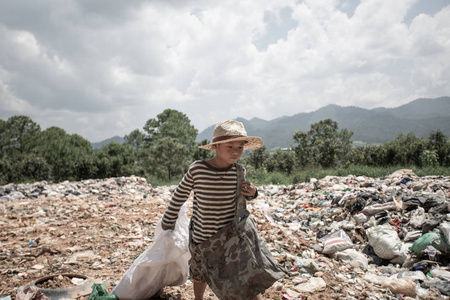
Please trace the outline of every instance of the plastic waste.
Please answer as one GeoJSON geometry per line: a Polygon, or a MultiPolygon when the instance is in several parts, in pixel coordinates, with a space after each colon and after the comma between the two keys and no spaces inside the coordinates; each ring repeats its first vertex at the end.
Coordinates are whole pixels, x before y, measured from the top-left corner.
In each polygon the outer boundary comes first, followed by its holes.
{"type": "Polygon", "coordinates": [[[421,228],[424,223],[425,223],[426,219],[425,212],[424,208],[420,207],[418,207],[412,214],[409,224],[415,228],[421,228]]]}
{"type": "Polygon", "coordinates": [[[28,286],[23,289],[19,289],[17,293],[16,298],[18,300],[27,300],[31,299],[36,300],[49,300],[49,299],[38,287],[34,286],[28,286]]]}
{"type": "Polygon", "coordinates": [[[449,283],[450,285],[450,269],[446,269],[441,267],[434,267],[430,272],[431,276],[434,277],[439,278],[449,283]]]}
{"type": "Polygon", "coordinates": [[[386,259],[384,259],[380,257],[375,253],[373,248],[371,245],[367,244],[365,248],[361,252],[368,256],[370,264],[374,264],[378,266],[385,266],[389,265],[390,261],[386,259]]]}
{"type": "Polygon", "coordinates": [[[374,226],[366,230],[367,235],[369,239],[369,243],[378,257],[389,260],[401,255],[401,251],[402,243],[398,236],[397,232],[389,227],[383,226],[374,226]]]}
{"type": "Polygon", "coordinates": [[[188,273],[188,262],[190,255],[188,247],[189,239],[188,227],[189,221],[187,216],[188,202],[186,202],[180,210],[178,219],[174,231],[170,230],[162,231],[161,224],[161,219],[157,225],[157,230],[155,230],[155,240],[134,262],[111,293],[121,300],[145,300],[153,296],[161,289],[166,286],[172,286],[181,285],[186,282],[188,273]]]}
{"type": "Polygon", "coordinates": [[[414,241],[421,237],[422,236],[422,232],[418,230],[414,230],[416,231],[411,231],[407,233],[406,234],[403,239],[406,242],[410,241],[414,241]]]}
{"type": "Polygon", "coordinates": [[[333,254],[339,251],[341,251],[349,248],[353,246],[353,244],[351,240],[344,230],[339,230],[335,232],[334,232],[323,237],[319,240],[323,241],[324,247],[322,252],[326,254],[333,254]]]}
{"type": "Polygon", "coordinates": [[[346,249],[342,251],[334,254],[336,258],[348,263],[352,266],[361,268],[363,270],[367,270],[368,266],[368,260],[364,254],[357,251],[358,250],[352,249],[346,249]]]}
{"type": "Polygon", "coordinates": [[[423,282],[421,283],[421,287],[429,289],[432,288],[438,289],[440,293],[446,295],[446,296],[450,296],[450,285],[448,282],[442,281],[438,281],[440,282],[423,282]]]}
{"type": "Polygon", "coordinates": [[[423,251],[429,246],[433,246],[435,248],[440,251],[446,252],[447,251],[447,247],[443,241],[441,235],[435,232],[428,232],[420,237],[420,238],[416,240],[410,248],[410,250],[414,252],[415,254],[419,254],[423,251]]]}
{"type": "Polygon", "coordinates": [[[430,220],[426,222],[422,225],[422,233],[425,233],[433,231],[440,223],[440,220],[434,219],[435,220],[430,220]]]}
{"type": "Polygon", "coordinates": [[[366,207],[360,212],[369,216],[371,216],[380,213],[380,212],[394,210],[398,209],[398,204],[395,202],[390,202],[381,204],[376,204],[369,206],[366,207]]]}
{"type": "Polygon", "coordinates": [[[391,263],[403,265],[405,262],[410,256],[410,252],[409,248],[414,244],[410,242],[406,242],[408,243],[401,243],[400,246],[398,253],[398,256],[397,256],[390,260],[391,263]]]}
{"type": "Polygon", "coordinates": [[[445,222],[447,223],[442,223],[440,226],[440,230],[442,234],[443,239],[447,246],[450,248],[450,223],[449,223],[445,222]]]}
{"type": "Polygon", "coordinates": [[[353,217],[355,221],[355,222],[357,225],[365,223],[369,218],[366,214],[362,213],[360,213],[353,216],[353,217]]]}
{"type": "Polygon", "coordinates": [[[397,279],[393,278],[390,278],[390,279],[383,282],[381,286],[390,290],[392,293],[397,294],[402,294],[408,296],[415,297],[416,295],[416,284],[412,281],[410,279],[404,278],[397,279]]]}
{"type": "Polygon", "coordinates": [[[313,292],[321,290],[325,288],[326,287],[326,283],[322,278],[318,277],[311,277],[308,282],[299,284],[295,286],[294,285],[294,290],[300,293],[311,292],[313,292]]]}
{"type": "Polygon", "coordinates": [[[315,272],[319,271],[320,268],[313,259],[311,259],[297,258],[295,262],[295,263],[298,267],[299,272],[306,273],[314,274],[315,272]]]}
{"type": "Polygon", "coordinates": [[[423,281],[427,279],[425,274],[423,272],[419,271],[411,271],[405,270],[407,271],[401,271],[401,272],[397,274],[397,278],[405,278],[409,279],[413,281],[423,281]]]}
{"type": "Polygon", "coordinates": [[[373,273],[367,273],[363,276],[364,280],[365,280],[371,283],[373,283],[379,285],[380,285],[387,280],[387,277],[379,275],[377,275],[373,273]]]}
{"type": "Polygon", "coordinates": [[[104,285],[102,284],[93,284],[92,288],[92,292],[87,299],[88,300],[115,300],[118,298],[114,295],[110,294],[109,295],[104,285]]]}
{"type": "Polygon", "coordinates": [[[434,261],[436,260],[436,256],[438,256],[442,254],[442,253],[432,246],[427,246],[423,252],[427,255],[428,255],[429,259],[429,260],[434,261]]]}

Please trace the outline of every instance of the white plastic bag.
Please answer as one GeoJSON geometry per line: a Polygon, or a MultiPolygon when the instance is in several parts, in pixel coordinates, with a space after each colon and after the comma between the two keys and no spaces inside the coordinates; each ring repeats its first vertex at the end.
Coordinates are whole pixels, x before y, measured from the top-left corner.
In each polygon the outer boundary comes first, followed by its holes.
{"type": "Polygon", "coordinates": [[[450,223],[446,222],[440,225],[440,230],[442,234],[443,238],[444,236],[444,241],[450,249],[450,223]]]}
{"type": "Polygon", "coordinates": [[[325,289],[327,285],[325,281],[322,278],[318,277],[311,277],[308,282],[299,284],[293,287],[297,292],[302,293],[310,293],[318,291],[325,289]]]}
{"type": "Polygon", "coordinates": [[[381,258],[389,260],[401,255],[402,242],[401,242],[396,231],[390,227],[386,227],[381,225],[372,227],[366,230],[366,233],[368,237],[369,243],[373,248],[375,253],[381,258]]]}
{"type": "Polygon", "coordinates": [[[324,247],[322,252],[326,254],[333,254],[339,251],[340,251],[353,247],[353,243],[351,241],[350,237],[346,234],[344,230],[340,230],[335,232],[334,232],[323,237],[319,240],[323,241],[324,247]]]}
{"type": "Polygon", "coordinates": [[[348,262],[351,266],[355,267],[359,267],[364,270],[367,270],[368,266],[368,260],[364,254],[357,251],[358,250],[352,249],[345,249],[345,250],[338,252],[335,253],[335,257],[345,262],[348,262]]]}
{"type": "Polygon", "coordinates": [[[187,216],[188,203],[186,202],[180,210],[179,216],[174,231],[169,230],[163,231],[161,227],[161,221],[159,221],[155,230],[155,240],[133,263],[129,269],[128,269],[119,283],[112,292],[119,300],[145,300],[150,298],[165,286],[172,286],[181,285],[186,282],[188,274],[188,262],[190,258],[189,248],[189,220],[187,216]]]}
{"type": "Polygon", "coordinates": [[[384,288],[385,288],[389,289],[392,293],[397,294],[403,294],[407,296],[415,297],[417,293],[416,290],[416,284],[412,281],[410,279],[404,278],[397,279],[395,278],[389,278],[391,279],[385,281],[380,285],[384,288]]]}

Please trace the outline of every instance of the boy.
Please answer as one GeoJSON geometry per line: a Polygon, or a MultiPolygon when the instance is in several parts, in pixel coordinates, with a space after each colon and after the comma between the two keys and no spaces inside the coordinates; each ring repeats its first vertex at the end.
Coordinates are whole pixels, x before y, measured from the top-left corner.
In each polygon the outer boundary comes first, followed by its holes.
{"type": "MultiPolygon", "coordinates": [[[[217,124],[214,130],[212,143],[199,147],[205,149],[215,151],[215,155],[212,159],[193,162],[175,191],[167,209],[162,219],[162,226],[164,230],[173,229],[181,207],[188,198],[192,190],[194,191],[193,208],[190,224],[190,237],[192,245],[197,245],[209,239],[220,229],[233,220],[235,214],[237,187],[237,170],[236,163],[241,157],[245,149],[255,149],[264,145],[260,137],[248,137],[243,124],[232,120],[228,120],[217,124]]],[[[195,261],[191,258],[190,263],[190,275],[194,283],[195,300],[202,300],[206,287],[206,280],[196,266],[201,262],[195,261]]],[[[241,192],[247,200],[257,198],[257,190],[254,185],[247,181],[243,181],[241,185],[241,192]]],[[[252,299],[263,299],[260,294],[252,299]]],[[[194,250],[190,246],[191,254],[194,250]]]]}

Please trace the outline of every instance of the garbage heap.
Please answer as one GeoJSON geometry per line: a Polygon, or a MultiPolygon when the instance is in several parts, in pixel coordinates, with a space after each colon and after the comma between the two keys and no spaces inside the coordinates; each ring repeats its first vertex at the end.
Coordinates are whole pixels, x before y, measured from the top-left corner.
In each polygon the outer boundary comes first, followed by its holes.
{"type": "Polygon", "coordinates": [[[272,247],[279,261],[283,263],[293,280],[282,288],[286,299],[299,299],[310,293],[317,293],[327,289],[337,299],[386,299],[400,295],[417,299],[447,299],[450,295],[450,178],[438,176],[417,177],[412,170],[401,169],[383,178],[374,179],[362,176],[350,176],[342,177],[328,176],[320,180],[311,179],[309,183],[301,183],[294,186],[265,186],[260,188],[260,197],[251,205],[252,211],[263,230],[263,234],[272,247]],[[278,235],[267,225],[267,221],[279,229],[278,235]],[[327,280],[326,274],[332,272],[334,280],[327,280]],[[290,253],[282,250],[289,249],[290,253]]]}
{"type": "MultiPolygon", "coordinates": [[[[247,203],[261,235],[287,275],[263,294],[266,299],[410,299],[450,299],[450,201],[450,177],[435,176],[417,177],[412,170],[399,170],[382,178],[372,178],[354,175],[342,177],[331,176],[289,186],[271,185],[258,187],[259,197],[247,203]]],[[[143,178],[127,177],[57,183],[39,182],[32,184],[9,184],[0,188],[0,298],[14,297],[18,287],[50,274],[77,273],[107,281],[111,291],[134,261],[153,242],[155,227],[167,206],[175,186],[154,187],[143,178]]],[[[193,299],[192,282],[188,280],[183,286],[165,288],[160,298],[193,299]]],[[[208,299],[218,299],[209,293],[208,299]]]]}

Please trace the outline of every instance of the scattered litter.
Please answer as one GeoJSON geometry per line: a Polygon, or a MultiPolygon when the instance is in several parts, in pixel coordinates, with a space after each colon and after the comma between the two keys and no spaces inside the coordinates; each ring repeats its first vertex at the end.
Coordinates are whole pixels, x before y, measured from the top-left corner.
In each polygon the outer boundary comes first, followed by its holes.
{"type": "MultiPolygon", "coordinates": [[[[436,176],[417,177],[412,170],[403,169],[381,178],[351,175],[342,177],[329,176],[287,186],[258,186],[258,199],[248,202],[248,208],[253,215],[261,235],[277,260],[287,271],[287,275],[265,293],[264,298],[303,299],[318,297],[336,299],[343,296],[347,299],[387,299],[390,293],[395,299],[408,296],[423,299],[450,299],[450,177],[436,176]]],[[[0,300],[18,299],[20,288],[43,276],[76,271],[111,283],[108,292],[120,285],[121,280],[133,263],[158,238],[157,225],[176,186],[153,187],[142,178],[133,176],[99,180],[67,181],[59,183],[39,182],[28,184],[10,184],[0,187],[0,246],[0,281],[2,285],[0,300]]],[[[161,292],[165,298],[193,299],[192,281],[188,280],[178,286],[166,286],[161,292]]]]}

